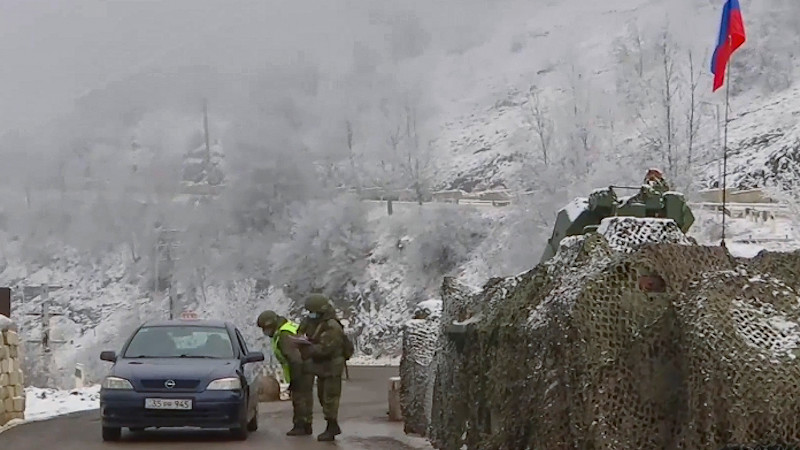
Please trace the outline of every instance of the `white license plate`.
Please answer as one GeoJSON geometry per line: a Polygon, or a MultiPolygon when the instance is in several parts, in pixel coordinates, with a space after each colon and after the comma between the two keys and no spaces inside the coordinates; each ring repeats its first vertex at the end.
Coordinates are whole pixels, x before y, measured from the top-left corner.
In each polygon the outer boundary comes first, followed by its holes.
{"type": "Polygon", "coordinates": [[[145,401],[145,408],[148,409],[171,410],[192,410],[192,400],[182,399],[159,399],[147,398],[145,401]]]}

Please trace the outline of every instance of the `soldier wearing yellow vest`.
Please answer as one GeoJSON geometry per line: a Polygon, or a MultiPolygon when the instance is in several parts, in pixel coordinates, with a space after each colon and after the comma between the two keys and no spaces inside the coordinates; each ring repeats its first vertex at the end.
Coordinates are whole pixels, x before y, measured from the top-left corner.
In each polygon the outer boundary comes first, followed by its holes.
{"type": "Polygon", "coordinates": [[[298,325],[277,314],[273,311],[263,311],[257,319],[257,325],[262,329],[263,333],[271,338],[273,352],[283,368],[284,378],[288,383],[293,405],[293,421],[294,427],[286,434],[290,436],[312,435],[313,391],[314,375],[304,368],[303,360],[298,342],[288,337],[294,337],[298,330],[298,325]]]}

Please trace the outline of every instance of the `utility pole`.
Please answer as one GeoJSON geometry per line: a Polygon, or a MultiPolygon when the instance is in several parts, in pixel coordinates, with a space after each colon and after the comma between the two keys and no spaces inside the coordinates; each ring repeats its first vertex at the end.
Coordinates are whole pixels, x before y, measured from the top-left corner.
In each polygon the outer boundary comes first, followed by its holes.
{"type": "Polygon", "coordinates": [[[160,291],[160,275],[159,271],[162,250],[167,250],[167,255],[168,269],[170,276],[168,316],[170,320],[174,318],[174,304],[176,296],[172,274],[173,268],[172,263],[180,259],[172,257],[172,250],[177,249],[179,243],[175,241],[173,236],[181,230],[165,229],[158,226],[156,228],[157,236],[154,251],[154,280],[152,302],[156,303],[159,298],[158,294],[160,291]]]}
{"type": "Polygon", "coordinates": [[[27,286],[23,288],[23,301],[25,301],[25,294],[26,290],[36,292],[41,298],[41,313],[28,313],[27,316],[34,316],[41,317],[41,323],[42,329],[41,338],[37,340],[27,340],[25,341],[41,345],[43,357],[43,371],[45,378],[45,383],[52,386],[51,371],[50,373],[52,359],[51,344],[62,344],[68,342],[60,340],[52,340],[50,337],[50,319],[54,316],[62,316],[62,313],[54,312],[50,311],[50,304],[49,293],[51,289],[61,289],[63,286],[57,286],[44,284],[40,286],[27,286]]]}
{"type": "MultiPolygon", "coordinates": [[[[29,313],[28,316],[36,316],[41,317],[42,327],[42,336],[40,341],[33,341],[29,340],[28,342],[36,342],[41,344],[45,353],[50,353],[50,344],[55,344],[66,343],[66,341],[54,341],[50,339],[50,318],[54,316],[62,316],[62,313],[54,312],[50,312],[50,304],[49,293],[51,289],[59,289],[63,286],[54,286],[43,284],[40,288],[39,294],[41,298],[41,313],[29,313]]],[[[36,289],[36,287],[25,287],[28,289],[36,289]]]]}

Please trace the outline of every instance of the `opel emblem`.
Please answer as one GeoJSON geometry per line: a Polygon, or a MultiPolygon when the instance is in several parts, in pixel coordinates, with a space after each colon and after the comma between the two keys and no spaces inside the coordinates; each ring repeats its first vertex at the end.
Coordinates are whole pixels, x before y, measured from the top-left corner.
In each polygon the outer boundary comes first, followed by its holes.
{"type": "Polygon", "coordinates": [[[174,388],[176,383],[175,382],[174,380],[166,380],[164,384],[166,388],[170,389],[174,388]]]}

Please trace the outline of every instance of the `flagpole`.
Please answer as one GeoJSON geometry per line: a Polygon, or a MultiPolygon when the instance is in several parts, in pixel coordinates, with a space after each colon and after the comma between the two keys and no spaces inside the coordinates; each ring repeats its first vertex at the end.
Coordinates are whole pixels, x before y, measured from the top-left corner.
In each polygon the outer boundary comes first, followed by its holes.
{"type": "MultiPolygon", "coordinates": [[[[729,100],[731,79],[730,76],[730,70],[732,59],[732,51],[726,66],[726,79],[725,115],[723,150],[723,171],[722,210],[722,226],[721,247],[726,247],[725,241],[726,221],[727,187],[726,179],[727,171],[727,157],[728,135],[729,111],[729,100]]],[[[728,35],[729,48],[732,48],[732,36],[728,35]]]]}

